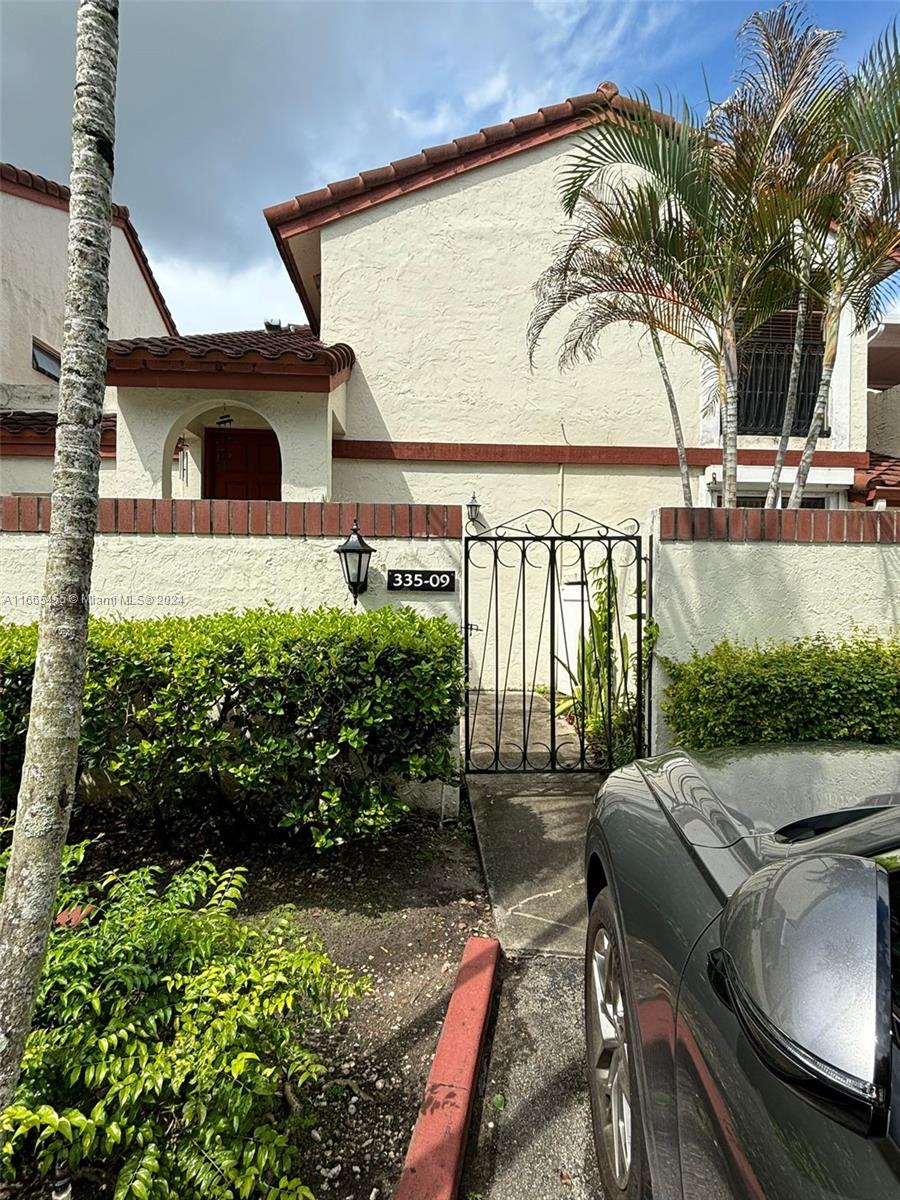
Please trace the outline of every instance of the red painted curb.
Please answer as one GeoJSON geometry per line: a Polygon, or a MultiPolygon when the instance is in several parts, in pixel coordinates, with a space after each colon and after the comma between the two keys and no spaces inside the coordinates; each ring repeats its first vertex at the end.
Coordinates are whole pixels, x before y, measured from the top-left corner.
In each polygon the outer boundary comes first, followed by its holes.
{"type": "Polygon", "coordinates": [[[425,1089],[424,1097],[395,1194],[395,1200],[455,1200],[465,1154],[468,1128],[474,1099],[478,1066],[489,1016],[500,947],[499,941],[471,936],[466,944],[425,1089]]]}

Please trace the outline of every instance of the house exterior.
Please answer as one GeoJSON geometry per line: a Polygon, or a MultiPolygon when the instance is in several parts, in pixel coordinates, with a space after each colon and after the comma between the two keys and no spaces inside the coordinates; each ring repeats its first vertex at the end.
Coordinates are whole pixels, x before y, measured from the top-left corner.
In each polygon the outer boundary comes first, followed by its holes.
{"type": "MultiPolygon", "coordinates": [[[[669,415],[652,349],[636,329],[610,328],[598,359],[562,374],[556,362],[562,323],[549,329],[532,370],[524,343],[535,283],[565,231],[557,194],[557,174],[579,132],[593,120],[622,120],[635,105],[608,82],[595,91],[275,205],[264,214],[305,311],[309,325],[178,338],[125,210],[115,210],[104,490],[122,497],[461,504],[476,495],[483,527],[532,509],[575,509],[612,526],[682,499],[669,415]]],[[[27,358],[33,341],[58,347],[64,273],[65,189],[19,172],[3,176],[3,204],[13,205],[22,230],[3,293],[45,288],[48,295],[13,304],[2,346],[5,393],[4,492],[49,490],[48,460],[30,461],[30,447],[49,445],[51,387],[27,358]]],[[[874,349],[844,319],[827,422],[806,492],[809,507],[897,503],[893,462],[900,446],[900,409],[891,393],[893,365],[870,391],[867,359],[874,349]]],[[[740,503],[761,503],[780,431],[780,385],[790,357],[790,320],[767,331],[754,350],[739,453],[740,503]]],[[[674,342],[666,350],[684,424],[695,504],[716,505],[722,492],[719,418],[698,357],[674,342]]],[[[814,395],[819,347],[807,347],[801,412],[814,395]]],[[[783,475],[783,494],[789,491],[802,438],[797,437],[783,475]]]]}
{"type": "MultiPolygon", "coordinates": [[[[68,188],[8,164],[0,164],[0,441],[0,468],[3,494],[39,494],[50,492],[59,366],[63,329],[68,221],[68,188]]],[[[176,334],[176,328],[126,207],[113,205],[108,326],[112,337],[176,334]]],[[[108,389],[101,448],[101,492],[110,496],[116,493],[116,399],[114,390],[108,389]]]]}

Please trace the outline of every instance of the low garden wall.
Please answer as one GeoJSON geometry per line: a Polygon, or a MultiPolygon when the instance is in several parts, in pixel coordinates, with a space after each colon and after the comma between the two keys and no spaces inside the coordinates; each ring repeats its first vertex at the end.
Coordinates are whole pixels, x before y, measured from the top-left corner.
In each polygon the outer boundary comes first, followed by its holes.
{"type": "MultiPolygon", "coordinates": [[[[390,604],[408,604],[425,615],[444,615],[457,624],[460,619],[462,513],[459,506],[416,504],[379,504],[127,499],[100,500],[91,597],[94,615],[130,617],[202,614],[269,604],[278,609],[353,605],[335,552],[357,517],[361,533],[373,547],[368,589],[358,600],[361,610],[390,604]],[[456,573],[456,589],[448,592],[386,590],[387,569],[403,570],[406,575],[456,573]]],[[[5,497],[0,504],[3,587],[0,596],[0,617],[19,622],[36,620],[42,584],[50,515],[50,497],[5,497]]]]}
{"type": "Polygon", "coordinates": [[[823,635],[828,639],[842,638],[861,628],[883,637],[895,636],[900,624],[900,510],[762,511],[758,510],[659,509],[652,520],[653,610],[660,632],[652,675],[652,748],[659,752],[672,743],[662,708],[665,687],[670,681],[663,662],[667,659],[683,662],[726,641],[746,645],[756,642],[786,642],[823,635]]]}

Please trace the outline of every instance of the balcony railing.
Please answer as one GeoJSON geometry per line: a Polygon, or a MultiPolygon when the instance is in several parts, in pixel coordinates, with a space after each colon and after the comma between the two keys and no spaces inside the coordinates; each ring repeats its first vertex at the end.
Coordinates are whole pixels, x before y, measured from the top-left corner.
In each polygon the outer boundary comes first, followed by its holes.
{"type": "MultiPolygon", "coordinates": [[[[743,434],[780,435],[793,349],[789,342],[754,340],[741,349],[741,360],[738,411],[738,433],[743,434]]],[[[809,427],[821,377],[823,350],[821,343],[810,343],[803,348],[796,415],[792,430],[792,436],[805,436],[809,427]]]]}

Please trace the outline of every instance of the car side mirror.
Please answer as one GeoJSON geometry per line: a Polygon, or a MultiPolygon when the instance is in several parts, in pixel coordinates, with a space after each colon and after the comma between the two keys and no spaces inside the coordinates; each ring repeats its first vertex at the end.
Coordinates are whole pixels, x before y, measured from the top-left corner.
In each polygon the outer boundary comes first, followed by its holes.
{"type": "Polygon", "coordinates": [[[769,1067],[831,1116],[865,1134],[883,1134],[887,1122],[891,1033],[891,963],[888,873],[874,861],[850,855],[807,856],[763,868],[743,883],[730,898],[721,917],[721,949],[718,963],[728,997],[748,1039],[769,1067]]]}

